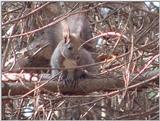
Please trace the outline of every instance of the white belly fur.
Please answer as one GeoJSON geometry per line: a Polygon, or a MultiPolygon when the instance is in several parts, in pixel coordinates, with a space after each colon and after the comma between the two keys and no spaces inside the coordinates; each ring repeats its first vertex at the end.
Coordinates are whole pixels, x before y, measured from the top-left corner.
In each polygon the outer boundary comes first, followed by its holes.
{"type": "Polygon", "coordinates": [[[75,60],[67,59],[66,58],[63,62],[64,67],[67,68],[73,68],[77,66],[77,64],[75,60]]]}

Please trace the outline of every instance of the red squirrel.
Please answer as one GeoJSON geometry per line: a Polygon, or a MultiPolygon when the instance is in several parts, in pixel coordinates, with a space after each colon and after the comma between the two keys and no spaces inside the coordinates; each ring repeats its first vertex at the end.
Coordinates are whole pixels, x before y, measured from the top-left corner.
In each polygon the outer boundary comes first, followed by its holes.
{"type": "MultiPolygon", "coordinates": [[[[75,34],[70,32],[69,28],[68,28],[66,23],[64,21],[65,30],[64,28],[63,36],[63,40],[61,40],[55,49],[52,55],[50,60],[50,64],[52,68],[67,68],[79,66],[83,65],[92,64],[94,63],[94,59],[92,57],[91,53],[87,51],[87,50],[83,48],[79,49],[80,45],[81,45],[81,41],[79,37],[75,34]]],[[[81,78],[83,78],[87,76],[82,69],[78,68],[76,69],[70,69],[62,71],[62,74],[61,80],[65,82],[66,85],[71,85],[75,86],[77,84],[77,80],[81,78]]],[[[61,70],[57,69],[53,69],[51,73],[52,75],[52,77],[55,77],[59,72],[60,74],[61,70]]],[[[94,68],[92,67],[87,67],[86,70],[90,72],[93,72],[94,68]]]]}

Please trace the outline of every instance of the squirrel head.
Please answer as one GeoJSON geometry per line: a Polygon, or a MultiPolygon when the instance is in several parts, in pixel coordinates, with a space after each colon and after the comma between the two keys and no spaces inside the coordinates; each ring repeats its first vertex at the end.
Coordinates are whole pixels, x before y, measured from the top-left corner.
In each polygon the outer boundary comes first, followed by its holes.
{"type": "Polygon", "coordinates": [[[74,34],[70,34],[66,36],[64,36],[64,40],[62,46],[63,44],[62,49],[62,51],[61,52],[64,58],[73,60],[77,60],[78,61],[80,59],[79,48],[81,44],[80,45],[80,40],[78,40],[78,39],[74,34]]]}
{"type": "Polygon", "coordinates": [[[62,47],[61,51],[62,50],[61,52],[64,58],[74,60],[78,60],[80,59],[79,48],[81,44],[80,37],[77,35],[73,33],[70,33],[69,27],[68,26],[65,21],[62,22],[63,26],[63,43],[61,49],[62,47]]]}

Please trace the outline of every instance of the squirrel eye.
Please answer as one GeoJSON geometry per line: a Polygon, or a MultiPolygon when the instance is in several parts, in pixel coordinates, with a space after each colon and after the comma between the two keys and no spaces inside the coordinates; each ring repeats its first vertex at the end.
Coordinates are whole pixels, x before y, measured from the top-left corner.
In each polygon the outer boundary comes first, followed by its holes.
{"type": "Polygon", "coordinates": [[[69,45],[68,49],[71,50],[74,48],[70,46],[69,45]]]}

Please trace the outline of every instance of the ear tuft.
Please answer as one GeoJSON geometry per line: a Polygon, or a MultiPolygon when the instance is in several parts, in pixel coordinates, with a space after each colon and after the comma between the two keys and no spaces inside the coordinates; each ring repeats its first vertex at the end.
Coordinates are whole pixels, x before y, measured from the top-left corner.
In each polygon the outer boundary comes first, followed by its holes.
{"type": "Polygon", "coordinates": [[[64,41],[66,44],[69,40],[68,36],[67,35],[63,35],[64,39],[64,41]]]}
{"type": "Polygon", "coordinates": [[[68,33],[63,35],[64,41],[66,43],[70,43],[71,39],[69,34],[68,33]]]}
{"type": "Polygon", "coordinates": [[[61,24],[62,22],[63,30],[63,36],[65,43],[69,43],[70,41],[70,36],[69,38],[70,34],[69,27],[68,26],[66,22],[67,21],[62,21],[61,24]]]}

